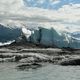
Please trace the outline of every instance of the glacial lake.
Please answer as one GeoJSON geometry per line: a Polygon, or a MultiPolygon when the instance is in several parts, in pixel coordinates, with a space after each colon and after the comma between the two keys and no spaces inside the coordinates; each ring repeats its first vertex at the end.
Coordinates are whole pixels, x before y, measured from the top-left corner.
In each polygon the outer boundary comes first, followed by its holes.
{"type": "Polygon", "coordinates": [[[16,69],[16,67],[17,63],[0,63],[0,80],[80,80],[80,66],[62,66],[58,65],[48,64],[45,66],[41,67],[37,69],[24,70],[20,70],[16,69]]]}

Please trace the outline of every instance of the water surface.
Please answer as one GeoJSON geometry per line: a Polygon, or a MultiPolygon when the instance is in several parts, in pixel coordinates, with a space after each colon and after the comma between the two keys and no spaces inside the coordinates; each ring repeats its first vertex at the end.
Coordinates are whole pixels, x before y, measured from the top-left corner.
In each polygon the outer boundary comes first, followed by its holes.
{"type": "Polygon", "coordinates": [[[17,70],[16,67],[17,63],[0,63],[0,80],[80,80],[80,66],[62,66],[50,64],[47,64],[47,65],[37,69],[23,70],[17,70]]]}

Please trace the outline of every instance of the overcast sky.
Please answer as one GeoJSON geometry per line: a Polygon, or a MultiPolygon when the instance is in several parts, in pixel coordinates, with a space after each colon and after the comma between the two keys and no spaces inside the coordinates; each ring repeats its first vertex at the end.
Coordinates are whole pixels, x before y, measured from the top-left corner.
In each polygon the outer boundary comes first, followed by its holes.
{"type": "Polygon", "coordinates": [[[27,21],[42,21],[44,22],[49,21],[47,22],[57,21],[73,23],[79,23],[80,19],[80,0],[0,0],[0,22],[10,22],[17,21],[21,22],[22,20],[22,22],[27,21]]]}

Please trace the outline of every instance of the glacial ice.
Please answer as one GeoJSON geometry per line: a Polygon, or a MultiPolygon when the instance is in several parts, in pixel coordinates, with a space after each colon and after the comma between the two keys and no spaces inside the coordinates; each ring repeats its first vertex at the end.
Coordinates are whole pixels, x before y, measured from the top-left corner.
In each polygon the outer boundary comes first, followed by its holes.
{"type": "Polygon", "coordinates": [[[60,48],[64,48],[62,47],[66,48],[70,47],[68,48],[80,49],[80,32],[78,31],[71,31],[70,33],[70,30],[66,28],[62,29],[58,29],[58,26],[57,28],[53,27],[40,27],[36,30],[32,31],[29,30],[29,31],[31,34],[30,33],[29,36],[30,37],[26,37],[27,36],[28,36],[29,35],[28,34],[25,35],[24,33],[25,36],[26,38],[27,40],[29,38],[30,42],[36,43],[37,44],[38,43],[42,45],[54,47],[55,46],[60,48]]]}
{"type": "Polygon", "coordinates": [[[26,30],[28,29],[24,27],[22,29],[22,34],[25,35],[27,41],[30,41],[29,37],[31,36],[31,31],[30,30],[26,30]]]}
{"type": "Polygon", "coordinates": [[[12,27],[6,27],[2,25],[0,25],[0,45],[6,45],[5,42],[13,41],[14,39],[15,41],[21,36],[21,32],[26,38],[26,41],[31,42],[36,44],[40,44],[48,47],[50,46],[51,47],[67,48],[70,47],[68,48],[80,49],[80,31],[79,31],[80,29],[71,29],[70,27],[70,30],[68,26],[68,28],[61,25],[58,26],[54,25],[50,26],[50,25],[45,26],[47,25],[42,25],[37,28],[33,30],[33,29],[30,30],[29,28],[28,30],[26,26],[18,27],[10,28],[12,27]]]}

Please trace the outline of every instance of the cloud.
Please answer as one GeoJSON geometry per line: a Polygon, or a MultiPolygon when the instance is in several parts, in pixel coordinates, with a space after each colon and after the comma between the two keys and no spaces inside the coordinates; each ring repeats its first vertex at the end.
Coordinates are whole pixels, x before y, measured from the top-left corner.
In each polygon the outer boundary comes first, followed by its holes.
{"type": "Polygon", "coordinates": [[[14,0],[9,0],[11,1],[7,0],[1,0],[0,3],[0,7],[1,5],[0,10],[1,11],[5,11],[9,10],[7,11],[13,10],[13,12],[15,8],[15,10],[19,8],[20,8],[21,4],[21,1],[17,0],[16,1],[14,0]]]}
{"type": "MultiPolygon", "coordinates": [[[[6,23],[7,22],[15,22],[15,21],[19,22],[23,22],[23,23],[28,21],[33,22],[43,22],[41,23],[50,22],[48,23],[53,22],[68,23],[79,23],[80,19],[80,4],[71,4],[65,5],[58,10],[54,10],[53,8],[53,10],[49,9],[50,8],[45,9],[41,7],[29,7],[27,4],[27,7],[25,6],[23,0],[9,0],[11,1],[7,0],[1,0],[0,3],[0,22],[6,23]]],[[[40,3],[41,4],[45,2],[45,0],[35,0],[38,2],[36,3],[40,3]]],[[[52,2],[56,2],[56,1],[58,2],[59,0],[49,0],[49,2],[52,1],[52,2]]],[[[26,0],[29,1],[31,0],[26,0]]],[[[49,7],[48,5],[47,7],[49,7]]]]}
{"type": "MultiPolygon", "coordinates": [[[[7,0],[4,0],[0,1],[0,21],[1,19],[4,20],[2,19],[9,20],[9,19],[16,20],[22,20],[22,21],[26,20],[30,20],[30,18],[32,22],[32,20],[35,21],[50,21],[48,20],[52,21],[47,17],[46,18],[47,14],[45,14],[49,11],[48,10],[36,8],[32,8],[26,7],[24,5],[23,0],[9,0],[11,1],[7,0]]],[[[41,0],[37,0],[42,3],[44,1],[41,0]]]]}
{"type": "Polygon", "coordinates": [[[60,2],[60,0],[50,0],[51,3],[56,4],[60,2]]]}
{"type": "Polygon", "coordinates": [[[58,4],[61,0],[24,0],[25,3],[26,1],[25,5],[29,7],[36,7],[46,9],[54,9],[54,4],[58,4]]]}
{"type": "Polygon", "coordinates": [[[57,11],[61,14],[63,14],[62,17],[64,17],[69,20],[76,21],[80,20],[80,4],[68,4],[70,5],[65,5],[57,11]]]}

